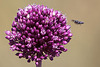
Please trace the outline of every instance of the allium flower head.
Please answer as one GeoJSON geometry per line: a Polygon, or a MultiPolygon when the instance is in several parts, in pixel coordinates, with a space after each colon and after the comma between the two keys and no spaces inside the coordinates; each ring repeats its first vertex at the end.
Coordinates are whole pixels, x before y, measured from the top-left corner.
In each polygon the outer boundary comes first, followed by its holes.
{"type": "Polygon", "coordinates": [[[70,32],[72,31],[69,30],[71,26],[69,25],[65,25],[67,24],[66,17],[58,11],[56,10],[50,9],[45,6],[41,5],[29,5],[23,9],[18,9],[17,16],[16,16],[14,21],[13,21],[11,30],[13,31],[8,31],[4,32],[8,35],[6,37],[9,41],[10,49],[13,51],[17,51],[19,52],[15,54],[18,56],[20,57],[18,58],[24,58],[28,59],[28,62],[33,61],[35,61],[37,65],[38,63],[38,61],[40,61],[44,59],[47,59],[48,56],[52,61],[55,56],[59,57],[62,52],[66,52],[68,50],[62,45],[66,45],[70,40],[72,35],[70,32]]]}

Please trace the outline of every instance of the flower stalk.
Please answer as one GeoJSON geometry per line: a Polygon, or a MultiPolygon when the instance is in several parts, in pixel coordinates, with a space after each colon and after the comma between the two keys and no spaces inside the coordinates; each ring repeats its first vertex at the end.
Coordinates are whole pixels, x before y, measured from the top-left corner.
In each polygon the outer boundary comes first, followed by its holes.
{"type": "Polygon", "coordinates": [[[42,61],[38,61],[38,66],[36,63],[36,67],[42,67],[42,61]]]}

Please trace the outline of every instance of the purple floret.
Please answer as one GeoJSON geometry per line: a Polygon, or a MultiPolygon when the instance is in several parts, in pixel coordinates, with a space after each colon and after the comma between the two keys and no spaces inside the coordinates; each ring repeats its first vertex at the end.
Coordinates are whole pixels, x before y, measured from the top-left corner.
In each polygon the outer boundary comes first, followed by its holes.
{"type": "Polygon", "coordinates": [[[46,6],[40,5],[29,5],[23,9],[18,9],[17,16],[16,16],[14,21],[13,21],[11,30],[13,31],[7,31],[5,32],[7,36],[5,37],[9,40],[10,48],[13,52],[15,50],[19,52],[15,54],[18,56],[20,57],[18,58],[24,58],[29,59],[26,61],[30,62],[31,61],[35,61],[37,65],[39,60],[40,61],[44,59],[47,59],[49,57],[50,60],[52,61],[55,56],[59,57],[62,52],[66,52],[68,50],[62,45],[65,45],[70,41],[72,34],[70,30],[69,30],[71,26],[69,25],[65,25],[67,24],[66,17],[59,12],[59,11],[47,8],[46,6]]]}

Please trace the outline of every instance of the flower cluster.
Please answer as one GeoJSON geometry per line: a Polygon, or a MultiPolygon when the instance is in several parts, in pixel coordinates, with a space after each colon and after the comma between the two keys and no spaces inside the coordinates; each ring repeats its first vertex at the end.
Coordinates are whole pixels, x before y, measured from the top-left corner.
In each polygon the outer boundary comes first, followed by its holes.
{"type": "Polygon", "coordinates": [[[11,30],[13,31],[8,31],[4,32],[8,35],[6,37],[9,41],[10,48],[13,52],[15,50],[19,52],[15,54],[18,56],[20,57],[18,58],[24,58],[29,59],[26,61],[30,62],[31,61],[35,61],[35,62],[37,65],[39,60],[40,61],[44,59],[47,59],[48,56],[50,60],[54,60],[52,59],[56,56],[61,56],[59,55],[63,52],[65,52],[68,50],[63,46],[65,45],[69,42],[71,38],[69,38],[73,35],[69,32],[72,32],[68,29],[70,29],[70,25],[65,25],[67,24],[66,17],[59,12],[59,11],[47,8],[46,6],[40,5],[29,5],[23,9],[18,9],[17,16],[16,16],[14,21],[13,21],[11,30]]]}

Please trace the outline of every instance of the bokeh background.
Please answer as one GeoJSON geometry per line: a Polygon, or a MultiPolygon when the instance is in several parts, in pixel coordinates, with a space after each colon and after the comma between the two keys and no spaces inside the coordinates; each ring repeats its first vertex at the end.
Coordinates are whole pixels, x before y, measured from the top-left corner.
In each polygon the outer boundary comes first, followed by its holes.
{"type": "Polygon", "coordinates": [[[15,55],[16,52],[11,52],[13,51],[9,50],[8,40],[5,39],[5,33],[3,33],[7,30],[10,30],[11,28],[12,20],[13,22],[15,15],[16,17],[17,9],[19,8],[23,8],[29,4],[42,4],[46,6],[46,5],[50,8],[55,8],[53,9],[58,10],[60,11],[67,16],[69,26],[70,24],[71,26],[71,30],[73,34],[72,40],[64,47],[68,48],[68,51],[64,53],[62,53],[60,57],[55,57],[53,61],[47,60],[43,60],[43,62],[42,67],[100,67],[100,33],[100,0],[0,0],[0,67],[35,67],[35,66],[34,62],[28,63],[27,64],[26,59],[20,59],[16,56],[15,55]],[[83,21],[84,21],[84,24],[80,25],[74,24],[71,20],[73,19],[83,21]]]}

